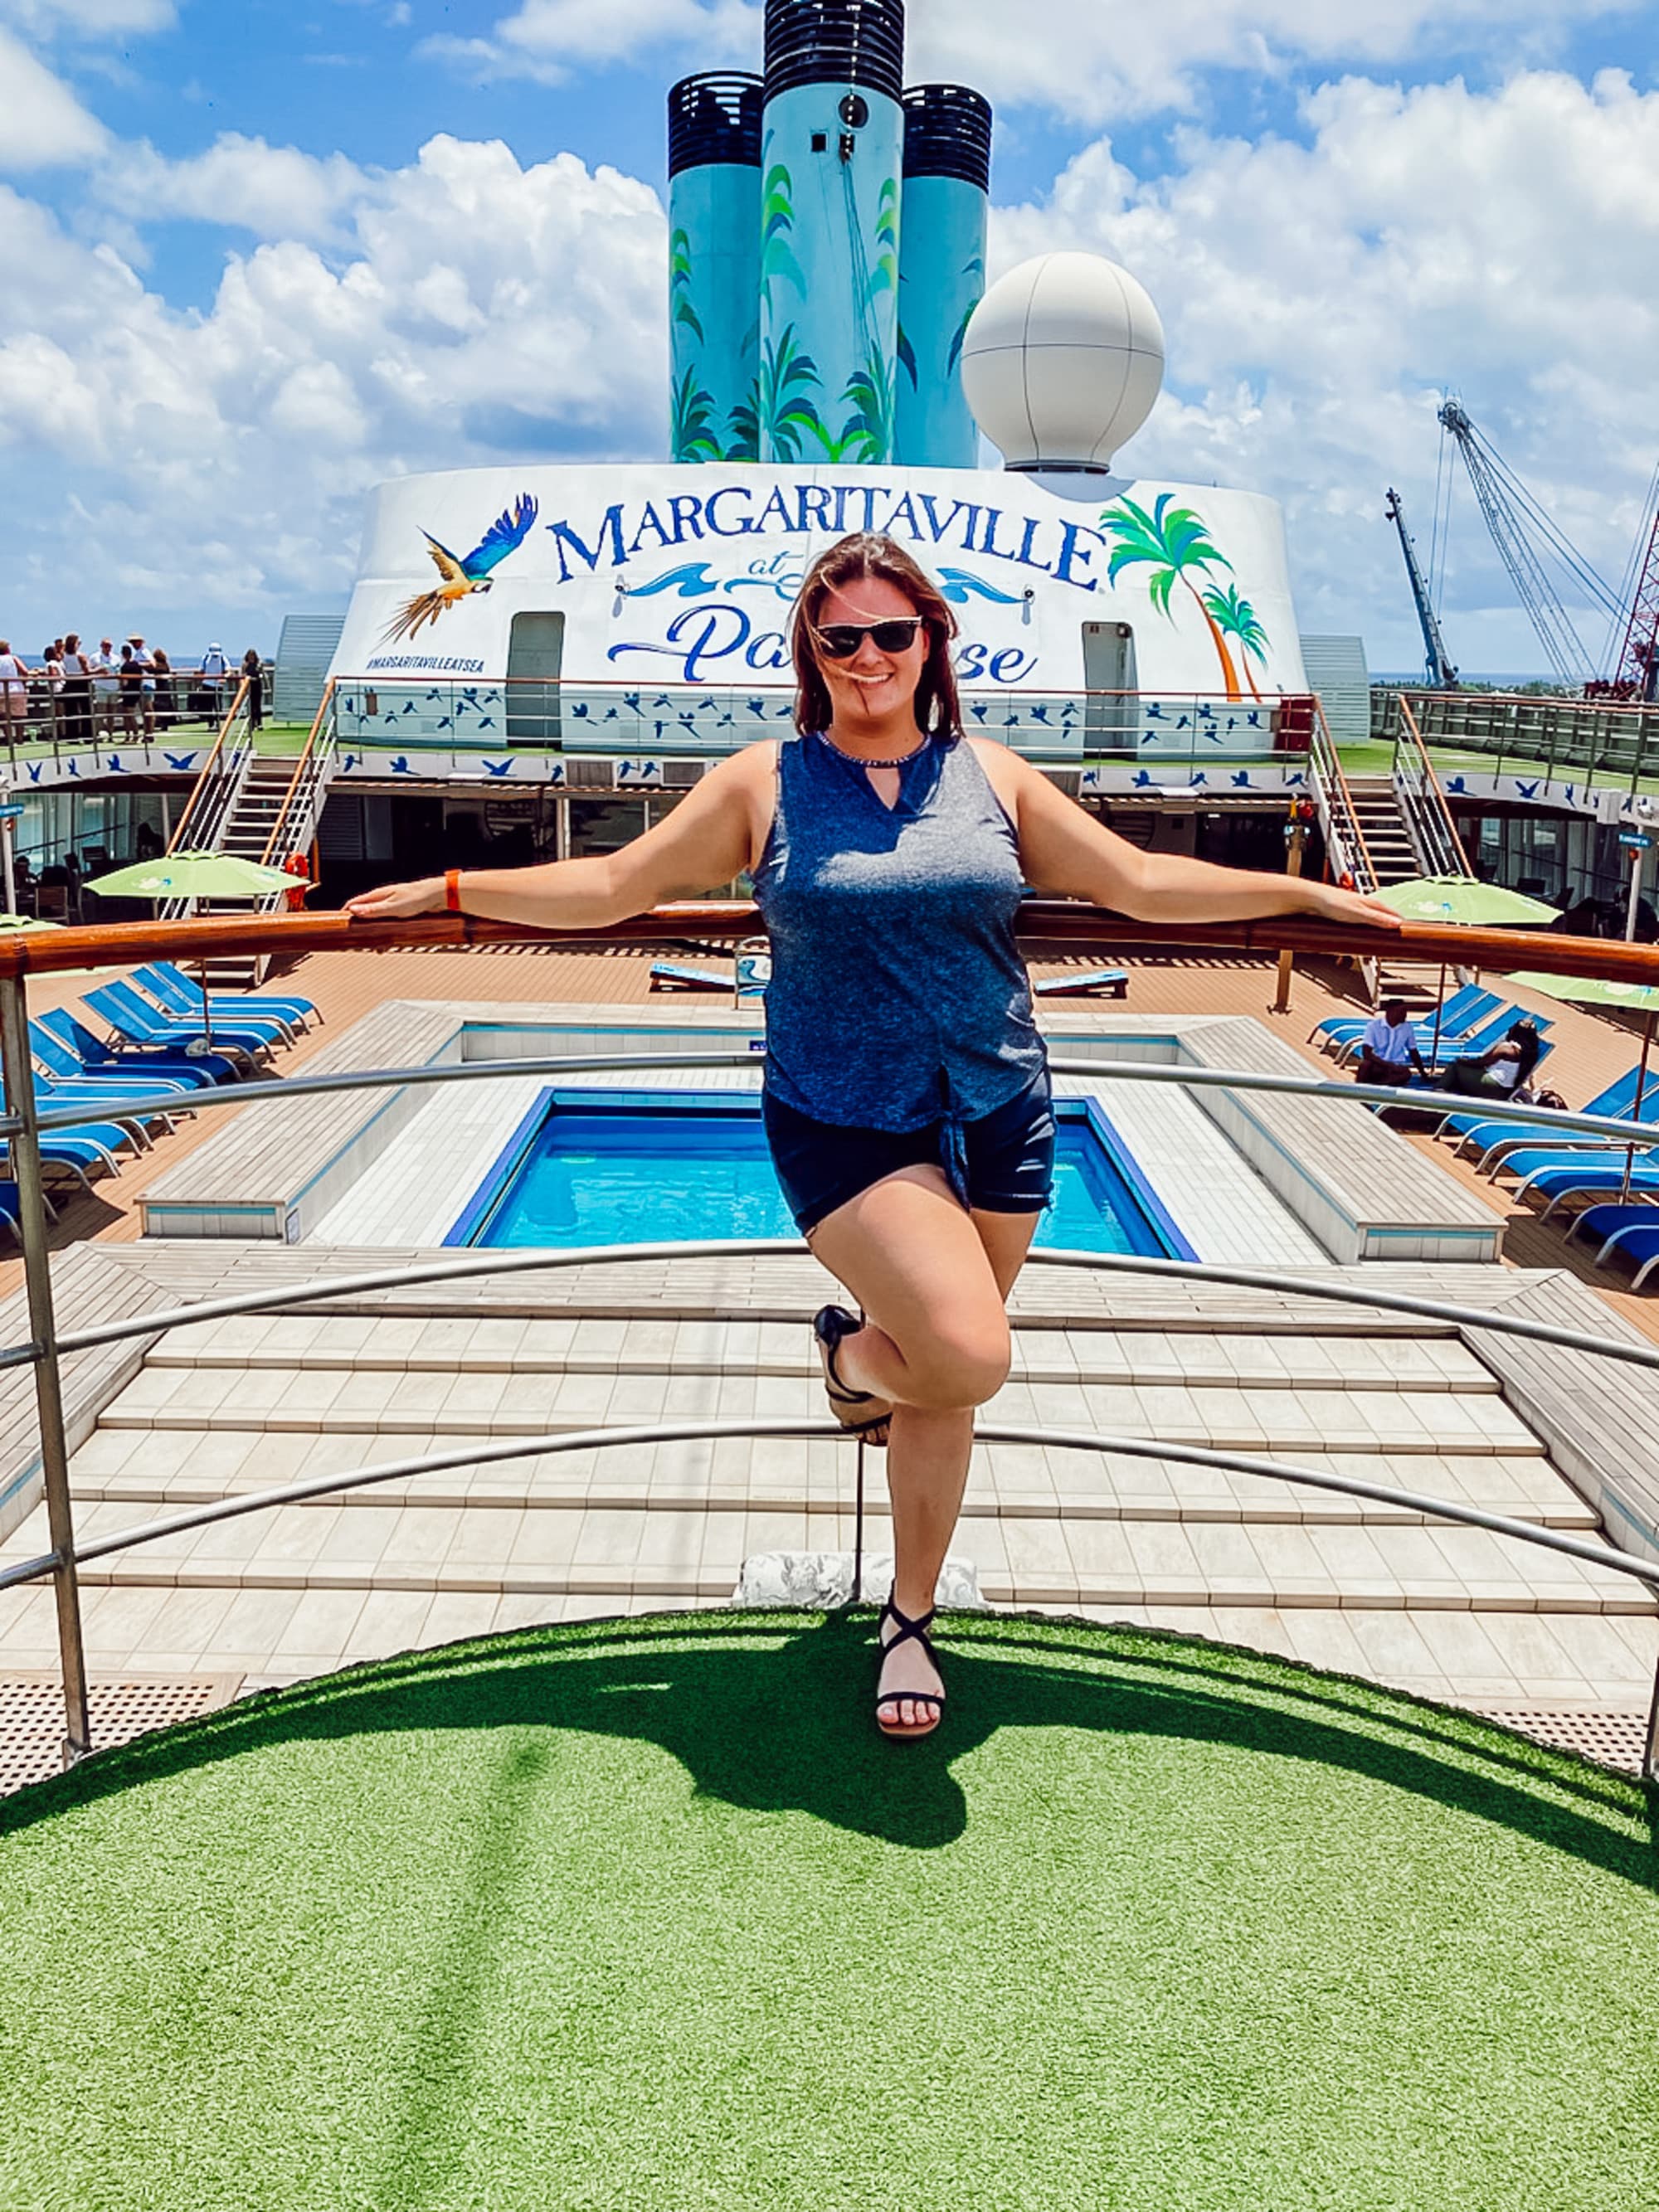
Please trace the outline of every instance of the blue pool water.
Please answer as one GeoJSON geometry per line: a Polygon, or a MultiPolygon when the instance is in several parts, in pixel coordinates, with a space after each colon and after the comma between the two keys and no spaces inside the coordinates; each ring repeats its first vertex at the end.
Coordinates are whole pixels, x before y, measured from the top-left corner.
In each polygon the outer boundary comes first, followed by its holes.
{"type": "MultiPolygon", "coordinates": [[[[796,1233],[771,1169],[756,1101],[752,1097],[549,1092],[527,1117],[446,1242],[452,1245],[552,1249],[677,1241],[788,1238],[796,1233]]],[[[1147,1256],[1194,1257],[1101,1111],[1090,1102],[1060,1102],[1055,1200],[1039,1228],[1037,1242],[1056,1247],[1147,1256]]]]}

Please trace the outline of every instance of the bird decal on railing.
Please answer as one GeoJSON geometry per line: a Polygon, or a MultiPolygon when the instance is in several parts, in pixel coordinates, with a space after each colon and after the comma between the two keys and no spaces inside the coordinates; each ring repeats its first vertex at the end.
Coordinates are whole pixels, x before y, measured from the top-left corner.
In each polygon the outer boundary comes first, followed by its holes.
{"type": "Polygon", "coordinates": [[[437,588],[415,596],[404,605],[385,634],[383,642],[414,638],[423,626],[435,623],[441,615],[469,596],[489,591],[494,570],[522,546],[537,519],[539,502],[526,492],[495,520],[476,549],[464,558],[459,558],[428,532],[424,532],[430,555],[442,580],[437,588]]]}

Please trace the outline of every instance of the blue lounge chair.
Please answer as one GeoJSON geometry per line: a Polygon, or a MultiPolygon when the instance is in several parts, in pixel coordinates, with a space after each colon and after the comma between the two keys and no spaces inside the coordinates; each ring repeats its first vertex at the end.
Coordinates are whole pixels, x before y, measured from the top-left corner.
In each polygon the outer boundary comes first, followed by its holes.
{"type": "MultiPolygon", "coordinates": [[[[291,1044],[294,1039],[293,1025],[274,1014],[244,1012],[224,1015],[222,1023],[227,1029],[262,1032],[272,1047],[291,1044]]],[[[125,988],[131,988],[139,1007],[167,1022],[201,1025],[204,1030],[210,1025],[208,1016],[204,1015],[199,990],[191,995],[192,1002],[180,1011],[156,1003],[153,996],[147,999],[137,988],[137,977],[125,988]]],[[[221,1001],[210,997],[209,1009],[213,1023],[219,1023],[221,1001]]]]}
{"type": "MultiPolygon", "coordinates": [[[[117,981],[85,994],[84,1003],[100,1015],[118,1036],[151,1048],[180,1050],[192,1044],[207,1044],[202,1023],[184,1024],[164,1020],[129,982],[117,981]]],[[[270,1059],[273,1031],[263,1025],[230,1024],[215,1026],[211,1044],[229,1054],[240,1053],[253,1060],[270,1059]]]]}
{"type": "Polygon", "coordinates": [[[1652,1224],[1659,1226],[1659,1208],[1648,1202],[1625,1204],[1611,1202],[1584,1209],[1574,1217],[1568,1231],[1569,1237],[1584,1237],[1599,1243],[1621,1228],[1652,1224]]]}
{"type": "Polygon", "coordinates": [[[1631,1262],[1636,1270],[1630,1288],[1639,1291],[1659,1261],[1659,1204],[1643,1206],[1601,1206],[1587,1208],[1576,1218],[1570,1233],[1585,1232],[1601,1235],[1594,1264],[1602,1267],[1616,1257],[1631,1262]]]}
{"type": "Polygon", "coordinates": [[[180,1076],[145,1069],[88,1072],[75,1054],[36,1019],[29,1022],[31,1055],[44,1079],[57,1088],[94,1083],[117,1090],[136,1100],[155,1102],[167,1111],[188,1111],[187,1100],[198,1085],[180,1076]]]}
{"type": "MultiPolygon", "coordinates": [[[[1492,1154],[1551,1141],[1551,1125],[1544,1119],[1535,1125],[1517,1121],[1499,1121],[1483,1116],[1478,1109],[1448,1115],[1435,1133],[1456,1138],[1455,1151],[1461,1152],[1467,1146],[1477,1152],[1479,1168],[1484,1172],[1492,1154]]],[[[1585,1105],[1584,1113],[1613,1117],[1629,1115],[1635,1103],[1640,1072],[1632,1067],[1585,1105]]],[[[1647,1119],[1650,1098],[1655,1113],[1659,1115],[1659,1076],[1657,1073],[1644,1093],[1643,1119],[1647,1119]]],[[[1570,1132],[1556,1140],[1566,1146],[1578,1141],[1570,1132]]]]}
{"type": "Polygon", "coordinates": [[[75,1085],[52,1085],[37,1079],[36,1101],[42,1112],[69,1109],[86,1116],[85,1125],[76,1122],[58,1133],[76,1134],[82,1126],[112,1126],[125,1131],[135,1153],[153,1148],[152,1125],[159,1125],[162,1133],[170,1133],[174,1126],[165,1108],[138,1101],[115,1089],[90,1083],[84,1088],[75,1085]]]}
{"type": "Polygon", "coordinates": [[[37,1057],[52,1075],[84,1074],[124,1080],[133,1073],[149,1079],[174,1082],[184,1091],[210,1087],[220,1081],[234,1079],[240,1071],[229,1058],[213,1053],[191,1054],[182,1051],[152,1052],[137,1048],[114,1053],[64,1008],[45,1012],[30,1025],[37,1057]]]}
{"type": "MultiPolygon", "coordinates": [[[[313,1004],[307,999],[250,992],[209,994],[208,1003],[216,1021],[222,1015],[234,1020],[245,1017],[276,1020],[292,1036],[306,1029],[311,1021],[321,1019],[313,1004]]],[[[202,993],[184,972],[171,963],[155,963],[135,969],[135,979],[172,1018],[190,1019],[201,1014],[202,993]]]]}
{"type": "MultiPolygon", "coordinates": [[[[1516,1197],[1535,1194],[1547,1200],[1539,1218],[1547,1220],[1568,1197],[1621,1194],[1626,1185],[1626,1146],[1615,1146],[1604,1152],[1540,1154],[1517,1189],[1516,1197]]],[[[1659,1195],[1659,1168],[1641,1158],[1629,1170],[1629,1193],[1642,1195],[1659,1195]]]]}
{"type": "MultiPolygon", "coordinates": [[[[1488,1018],[1501,1003],[1498,994],[1477,986],[1463,986],[1447,1000],[1441,1011],[1440,1032],[1442,1042],[1461,1038],[1480,1022],[1488,1018]]],[[[1316,1025],[1307,1041],[1319,1037],[1324,1040],[1322,1048],[1328,1049],[1333,1043],[1351,1043],[1358,1039],[1373,1016],[1328,1018],[1316,1025]]]]}
{"type": "MultiPolygon", "coordinates": [[[[17,1184],[12,1181],[0,1181],[0,1220],[10,1227],[21,1244],[21,1194],[17,1184]]],[[[56,1221],[56,1212],[43,1191],[43,1201],[49,1221],[56,1221]]]]}
{"type": "Polygon", "coordinates": [[[722,993],[731,996],[735,991],[735,979],[721,975],[716,971],[702,969],[675,963],[653,963],[650,971],[650,986],[653,990],[722,993]]]}
{"type": "Polygon", "coordinates": [[[1129,980],[1128,971],[1119,969],[1106,969],[1075,975],[1066,975],[1037,982],[1035,986],[1036,995],[1056,997],[1109,995],[1121,999],[1127,999],[1129,980]]]}
{"type": "MultiPolygon", "coordinates": [[[[43,1166],[61,1168],[89,1190],[93,1188],[88,1170],[100,1165],[112,1176],[118,1174],[118,1164],[112,1152],[102,1139],[106,1134],[118,1143],[125,1140],[125,1133],[115,1129],[105,1130],[96,1126],[88,1132],[45,1133],[40,1139],[40,1151],[43,1166]]],[[[15,1181],[10,1164],[9,1148],[0,1153],[0,1176],[15,1181]]]]}

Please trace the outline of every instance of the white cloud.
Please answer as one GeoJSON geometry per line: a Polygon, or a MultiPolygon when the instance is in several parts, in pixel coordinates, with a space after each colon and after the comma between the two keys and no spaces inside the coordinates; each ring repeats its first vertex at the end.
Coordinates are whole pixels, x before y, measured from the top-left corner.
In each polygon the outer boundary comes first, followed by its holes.
{"type": "MultiPolygon", "coordinates": [[[[102,171],[105,201],[234,217],[266,241],[230,258],[210,309],[177,313],[111,247],[82,244],[36,202],[0,188],[0,471],[32,518],[27,550],[6,550],[0,609],[15,629],[65,620],[52,580],[70,576],[102,604],[76,610],[83,627],[123,615],[118,593],[152,591],[151,619],[186,601],[274,611],[349,583],[362,490],[396,471],[530,457],[659,457],[665,440],[665,229],[657,197],[641,183],[564,155],[526,167],[503,145],[436,137],[408,168],[377,174],[234,138],[182,163],[127,147],[102,171]]],[[[1559,73],[1529,72],[1486,94],[1454,82],[1408,92],[1352,76],[1310,97],[1297,140],[1179,134],[1169,175],[1138,179],[1102,139],[1076,157],[1041,204],[1000,210],[993,234],[998,267],[1052,245],[1079,244],[1123,259],[1152,291],[1169,329],[1171,388],[1123,461],[1140,473],[1253,487],[1285,501],[1306,626],[1366,629],[1386,665],[1412,653],[1411,613],[1381,496],[1395,482],[1426,534],[1443,380],[1607,573],[1619,573],[1659,439],[1650,402],[1659,319],[1659,98],[1610,73],[1589,87],[1559,73]]],[[[1537,657],[1464,495],[1457,525],[1448,624],[1466,665],[1533,665],[1537,657]]]]}
{"type": "Polygon", "coordinates": [[[0,470],[32,520],[27,551],[7,548],[0,600],[14,629],[64,621],[64,579],[72,579],[81,626],[123,617],[135,594],[149,594],[151,623],[181,605],[276,609],[346,588],[353,574],[362,492],[380,477],[410,467],[477,463],[561,450],[644,457],[661,449],[666,405],[663,213],[649,187],[567,155],[523,168],[504,145],[436,138],[411,167],[385,177],[355,173],[347,250],[328,254],[291,234],[231,258],[209,312],[176,313],[112,251],[77,243],[41,205],[0,188],[0,470]]]}
{"type": "Polygon", "coordinates": [[[1491,44],[1511,66],[1528,54],[1549,54],[1576,24],[1640,14],[1646,0],[1367,0],[1363,7],[1331,0],[1161,0],[1158,6],[1108,6],[1101,0],[1046,0],[1022,13],[1015,37],[1004,0],[911,0],[908,13],[909,69],[913,77],[956,76],[981,87],[994,101],[1046,106],[1085,122],[1191,106],[1200,71],[1220,69],[1272,73],[1297,61],[1376,67],[1420,54],[1491,44]]]}
{"type": "Polygon", "coordinates": [[[184,218],[234,226],[270,239],[291,237],[316,240],[338,237],[341,216],[363,192],[364,174],[342,154],[319,160],[292,148],[274,148],[263,140],[229,132],[203,154],[179,161],[164,157],[145,141],[120,147],[100,168],[93,181],[99,199],[137,222],[184,218]]]}
{"type": "MultiPolygon", "coordinates": [[[[1035,106],[1086,122],[1193,106],[1202,71],[1231,70],[1272,73],[1298,62],[1373,67],[1423,53],[1491,46],[1508,65],[1553,57],[1561,40],[1584,21],[1639,15],[1646,0],[1368,0],[1364,7],[1332,0],[1160,0],[1157,6],[1109,4],[1109,0],[1042,0],[1021,12],[1014,29],[1006,0],[909,0],[908,72],[912,82],[939,77],[973,82],[1000,103],[1035,106]]],[[[461,64],[480,76],[526,74],[559,82],[582,64],[641,59],[667,48],[689,64],[761,66],[763,10],[751,0],[521,0],[483,36],[428,40],[424,51],[461,64]]]]}
{"type": "MultiPolygon", "coordinates": [[[[1394,541],[1380,523],[1384,488],[1398,484],[1426,534],[1438,434],[1433,422],[1442,383],[1461,389],[1469,412],[1604,574],[1618,580],[1659,441],[1650,402],[1659,305],[1647,273],[1659,268],[1659,94],[1640,94],[1613,72],[1588,88],[1563,75],[1533,72],[1484,97],[1454,82],[1408,93],[1358,79],[1328,87],[1306,103],[1310,143],[1182,137],[1176,173],[1141,184],[1099,142],[1072,162],[1046,203],[1000,213],[993,238],[999,268],[1054,245],[1079,245],[1119,258],[1147,284],[1167,324],[1171,390],[1124,458],[1125,468],[1196,482],[1216,479],[1271,491],[1286,501],[1308,626],[1384,629],[1408,650],[1411,619],[1394,541]]],[[[1476,635],[1505,639],[1507,659],[1453,638],[1468,665],[1532,666],[1539,659],[1464,491],[1455,526],[1449,595],[1476,635]]]]}
{"type": "Polygon", "coordinates": [[[762,40],[761,15],[742,0],[521,0],[515,12],[497,21],[489,37],[433,37],[421,49],[431,57],[459,62],[477,77],[530,76],[551,84],[566,82],[577,67],[629,61],[665,46],[694,53],[708,66],[733,64],[757,67],[762,40]]]}
{"type": "Polygon", "coordinates": [[[13,21],[31,36],[46,36],[61,30],[88,37],[157,32],[171,27],[178,16],[174,0],[0,0],[0,17],[13,21]]]}
{"type": "Polygon", "coordinates": [[[0,28],[0,171],[17,172],[82,163],[100,153],[108,140],[104,127],[80,103],[70,90],[12,35],[0,28]]]}

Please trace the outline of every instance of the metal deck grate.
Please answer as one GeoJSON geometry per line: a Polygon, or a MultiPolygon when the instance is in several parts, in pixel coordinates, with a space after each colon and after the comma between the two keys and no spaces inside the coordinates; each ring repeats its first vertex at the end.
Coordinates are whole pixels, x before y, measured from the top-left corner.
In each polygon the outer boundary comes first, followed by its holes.
{"type": "Polygon", "coordinates": [[[1648,1719],[1646,1712],[1597,1711],[1535,1706],[1518,1709],[1479,1708],[1482,1717],[1553,1747],[1570,1751],[1612,1771],[1640,1777],[1645,1749],[1648,1719]]]}
{"type": "MultiPolygon", "coordinates": [[[[222,1675],[179,1679],[116,1679],[90,1683],[88,1699],[94,1746],[100,1750],[210,1711],[229,1703],[241,1686],[240,1675],[222,1675]]],[[[61,1771],[64,1711],[62,1688],[56,1675],[40,1674],[0,1678],[0,1796],[61,1771]]]]}

